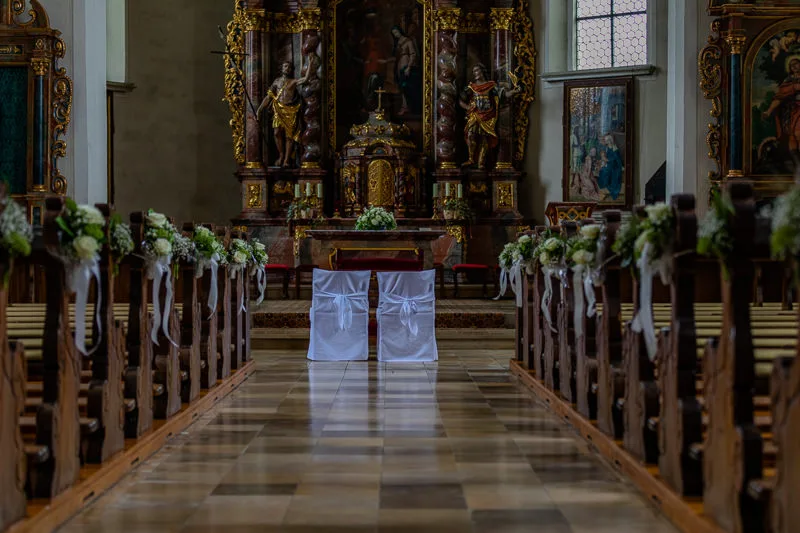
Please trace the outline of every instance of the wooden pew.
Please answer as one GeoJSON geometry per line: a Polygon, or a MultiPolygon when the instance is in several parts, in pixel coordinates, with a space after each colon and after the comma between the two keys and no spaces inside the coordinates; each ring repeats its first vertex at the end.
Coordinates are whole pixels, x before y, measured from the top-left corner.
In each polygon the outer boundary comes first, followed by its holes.
{"type": "MultiPolygon", "coordinates": [[[[574,342],[575,377],[575,402],[577,411],[586,418],[593,420],[597,418],[597,405],[596,384],[598,379],[596,321],[595,319],[588,319],[585,312],[579,317],[582,323],[583,335],[575,335],[574,342]]],[[[607,234],[601,233],[598,244],[598,252],[603,247],[605,256],[609,256],[611,252],[609,248],[610,244],[607,234]]],[[[602,295],[598,295],[595,289],[595,298],[602,305],[602,295]]],[[[592,224],[593,220],[583,220],[580,226],[592,224]]]]}
{"type": "MultiPolygon", "coordinates": [[[[181,261],[180,267],[180,280],[178,280],[182,297],[182,315],[180,323],[180,340],[175,339],[180,345],[180,366],[182,370],[188,373],[188,379],[182,383],[181,398],[184,403],[191,403],[200,393],[202,383],[201,374],[202,361],[201,354],[201,305],[199,299],[200,292],[199,288],[202,278],[198,279],[196,275],[197,263],[181,261]]],[[[192,222],[183,225],[183,233],[190,238],[194,236],[195,226],[192,222]]]]}
{"type": "MultiPolygon", "coordinates": [[[[249,276],[246,268],[236,274],[235,279],[231,279],[231,354],[230,358],[231,362],[231,370],[234,371],[239,368],[244,364],[244,342],[243,344],[245,315],[242,311],[242,303],[245,297],[245,288],[249,276]]],[[[237,230],[231,232],[231,239],[244,239],[246,235],[242,232],[237,230]]]]}
{"type": "MultiPolygon", "coordinates": [[[[558,390],[560,385],[559,380],[560,376],[557,366],[558,361],[559,333],[557,329],[558,307],[562,299],[561,280],[551,276],[552,289],[552,297],[548,307],[552,323],[548,324],[547,319],[543,316],[542,320],[543,348],[543,375],[545,386],[552,390],[558,390]]],[[[551,230],[557,233],[562,233],[562,228],[554,225],[551,230]]],[[[543,278],[548,274],[542,273],[543,278]]]]}
{"type": "MultiPolygon", "coordinates": [[[[582,286],[575,287],[572,282],[571,272],[567,272],[565,280],[560,280],[560,299],[557,306],[555,320],[558,333],[557,353],[559,380],[559,390],[561,395],[567,402],[574,403],[576,398],[575,389],[575,333],[573,316],[574,290],[583,290],[582,286]]],[[[565,222],[562,226],[566,238],[573,238],[578,232],[578,225],[574,222],[565,222]]]]}
{"type": "MultiPolygon", "coordinates": [[[[201,371],[201,388],[210,389],[216,386],[218,371],[218,321],[217,313],[222,299],[218,296],[216,307],[208,310],[209,295],[211,290],[212,276],[211,270],[206,270],[203,274],[199,288],[201,327],[201,344],[200,348],[201,358],[204,364],[201,371]]],[[[218,270],[218,279],[225,275],[224,267],[220,266],[218,270]]],[[[215,228],[210,224],[204,225],[213,232],[215,228]]],[[[217,290],[220,284],[217,280],[217,290]]]]}
{"type": "MultiPolygon", "coordinates": [[[[527,368],[535,371],[536,376],[542,379],[544,370],[543,360],[544,348],[543,314],[541,310],[541,302],[544,291],[544,286],[543,273],[538,261],[534,265],[534,272],[532,276],[532,300],[531,305],[532,311],[529,319],[533,322],[528,326],[532,334],[532,339],[527,368]]],[[[534,229],[537,238],[545,232],[547,228],[544,226],[536,226],[534,229]]]]}

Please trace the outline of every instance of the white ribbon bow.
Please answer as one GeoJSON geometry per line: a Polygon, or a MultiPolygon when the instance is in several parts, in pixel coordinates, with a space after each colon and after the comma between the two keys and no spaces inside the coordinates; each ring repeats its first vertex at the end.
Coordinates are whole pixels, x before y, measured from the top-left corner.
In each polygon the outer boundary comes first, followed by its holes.
{"type": "Polygon", "coordinates": [[[352,324],[352,319],[353,313],[351,299],[364,299],[366,295],[359,293],[342,294],[319,291],[318,296],[332,299],[337,313],[339,330],[343,331],[351,329],[352,324]]]}
{"type": "Polygon", "coordinates": [[[158,338],[158,333],[160,328],[169,342],[175,346],[178,346],[169,334],[169,320],[173,293],[172,280],[172,275],[170,266],[171,260],[171,255],[158,257],[155,261],[150,262],[148,270],[148,278],[152,280],[153,322],[153,326],[151,330],[151,340],[155,345],[159,345],[158,338]],[[166,294],[163,311],[162,312],[160,301],[160,287],[163,279],[166,285],[166,294]]]}
{"type": "Polygon", "coordinates": [[[252,271],[251,276],[256,276],[257,287],[259,294],[258,298],[256,301],[256,305],[260,305],[264,300],[267,283],[266,276],[265,267],[262,265],[260,265],[252,271]]]}
{"type": "Polygon", "coordinates": [[[669,273],[668,254],[664,254],[661,258],[651,261],[649,255],[651,244],[647,242],[637,263],[640,273],[639,286],[640,290],[639,299],[639,308],[632,322],[631,326],[634,331],[643,335],[649,357],[651,361],[655,359],[657,351],[657,341],[652,312],[652,304],[653,278],[657,272],[663,283],[668,284],[669,273]]]}
{"type": "Polygon", "coordinates": [[[102,331],[101,311],[102,297],[102,290],[99,266],[99,258],[96,256],[90,259],[83,260],[76,264],[71,265],[68,278],[69,282],[69,289],[76,294],[75,305],[75,344],[79,352],[85,356],[91,355],[98,349],[99,344],[95,345],[92,350],[87,352],[86,343],[86,322],[85,318],[90,284],[93,277],[96,281],[97,295],[95,306],[95,320],[99,339],[102,331]]]}
{"type": "Polygon", "coordinates": [[[407,297],[384,292],[381,295],[381,299],[385,302],[390,304],[401,305],[400,316],[400,321],[403,326],[407,327],[410,333],[414,337],[418,336],[419,328],[416,318],[418,311],[418,304],[434,303],[435,297],[430,293],[419,296],[411,297],[407,297]]]}
{"type": "Polygon", "coordinates": [[[552,320],[550,310],[550,305],[553,293],[553,288],[551,275],[553,271],[551,267],[542,266],[542,268],[544,279],[545,290],[542,297],[541,306],[545,321],[552,331],[555,332],[556,330],[552,325],[552,320]]]}

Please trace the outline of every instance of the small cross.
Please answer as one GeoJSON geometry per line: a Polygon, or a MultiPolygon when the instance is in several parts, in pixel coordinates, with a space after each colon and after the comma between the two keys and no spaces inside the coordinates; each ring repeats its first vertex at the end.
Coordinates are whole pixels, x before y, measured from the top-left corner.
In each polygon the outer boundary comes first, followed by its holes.
{"type": "Polygon", "coordinates": [[[379,112],[383,110],[382,107],[382,97],[385,92],[386,94],[386,91],[382,88],[379,89],[374,92],[378,95],[378,100],[377,111],[379,112]]]}

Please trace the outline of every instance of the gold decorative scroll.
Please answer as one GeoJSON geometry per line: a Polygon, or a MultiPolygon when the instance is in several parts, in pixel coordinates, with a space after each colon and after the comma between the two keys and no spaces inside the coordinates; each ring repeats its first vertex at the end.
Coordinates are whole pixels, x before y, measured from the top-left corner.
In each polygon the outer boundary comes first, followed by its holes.
{"type": "Polygon", "coordinates": [[[490,13],[490,28],[492,31],[501,30],[511,30],[514,16],[514,10],[511,8],[491,8],[490,13]]]}
{"type": "Polygon", "coordinates": [[[497,207],[500,208],[510,209],[514,208],[514,198],[513,183],[497,183],[497,207]]]}
{"type": "Polygon", "coordinates": [[[461,8],[444,8],[442,9],[438,9],[433,12],[433,18],[436,31],[459,31],[461,27],[461,8]]]}
{"type": "Polygon", "coordinates": [[[303,31],[312,30],[318,31],[322,29],[322,18],[320,8],[311,8],[309,9],[303,9],[293,14],[275,13],[272,14],[272,27],[275,32],[280,33],[299,33],[303,31]]]}
{"type": "Polygon", "coordinates": [[[243,18],[243,28],[245,32],[258,31],[269,31],[269,27],[268,22],[263,11],[257,10],[247,10],[243,18]]]}
{"type": "Polygon", "coordinates": [[[514,23],[513,34],[515,45],[514,53],[517,67],[520,73],[519,82],[524,89],[518,96],[514,125],[517,144],[514,156],[515,161],[523,161],[526,151],[529,128],[528,110],[531,103],[535,100],[536,62],[537,53],[535,48],[533,23],[529,15],[529,0],[518,0],[517,3],[514,23]]]}
{"type": "Polygon", "coordinates": [[[242,58],[245,51],[245,29],[247,25],[247,13],[245,9],[245,0],[235,0],[233,19],[227,24],[227,45],[231,54],[225,55],[225,94],[223,101],[228,103],[231,114],[230,126],[232,131],[234,158],[237,163],[241,164],[245,163],[245,135],[244,112],[245,108],[244,93],[241,76],[243,64],[242,58]]]}
{"type": "MultiPolygon", "coordinates": [[[[424,28],[423,59],[423,142],[422,150],[427,153],[432,152],[433,148],[433,49],[434,19],[433,0],[417,0],[423,7],[424,28]]],[[[330,153],[334,153],[339,149],[336,145],[337,139],[336,111],[337,91],[336,81],[337,57],[336,47],[337,39],[336,16],[336,8],[343,0],[329,0],[327,11],[328,42],[331,43],[328,55],[328,98],[327,129],[330,153]]]]}
{"type": "Polygon", "coordinates": [[[721,153],[722,135],[721,121],[722,111],[722,76],[721,59],[723,55],[722,44],[723,40],[720,34],[720,20],[713,20],[710,28],[711,34],[708,38],[708,43],[701,51],[698,58],[698,64],[700,80],[700,87],[703,92],[704,98],[711,101],[711,108],[710,112],[711,120],[707,126],[706,142],[708,146],[708,156],[715,164],[715,170],[708,171],[708,179],[714,184],[719,183],[722,172],[722,157],[721,153]]]}
{"type": "MultiPolygon", "coordinates": [[[[67,142],[62,138],[66,135],[71,119],[71,113],[73,89],[73,83],[67,74],[65,67],[57,67],[54,71],[54,75],[52,87],[53,95],[51,120],[54,122],[51,151],[51,191],[56,194],[63,195],[67,194],[67,181],[58,168],[58,159],[66,157],[67,142]]],[[[64,58],[66,51],[66,46],[63,40],[57,36],[54,42],[54,58],[59,59],[64,58]]]]}
{"type": "Polygon", "coordinates": [[[263,207],[262,185],[258,183],[247,183],[247,209],[257,209],[263,207]]]}

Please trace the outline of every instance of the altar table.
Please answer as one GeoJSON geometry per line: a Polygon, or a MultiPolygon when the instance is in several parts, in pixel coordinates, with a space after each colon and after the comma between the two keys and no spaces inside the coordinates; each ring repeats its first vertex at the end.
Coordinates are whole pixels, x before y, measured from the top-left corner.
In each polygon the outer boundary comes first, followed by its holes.
{"type": "Polygon", "coordinates": [[[320,257],[327,254],[328,265],[318,265],[322,268],[336,269],[336,257],[340,254],[353,254],[360,258],[381,257],[385,258],[405,254],[412,257],[416,257],[421,263],[423,270],[429,270],[434,268],[434,259],[432,247],[432,242],[447,234],[442,230],[425,230],[358,231],[354,230],[309,230],[305,233],[312,239],[312,248],[317,248],[311,256],[320,257]]]}

